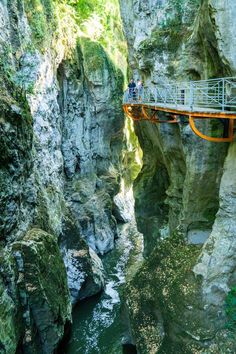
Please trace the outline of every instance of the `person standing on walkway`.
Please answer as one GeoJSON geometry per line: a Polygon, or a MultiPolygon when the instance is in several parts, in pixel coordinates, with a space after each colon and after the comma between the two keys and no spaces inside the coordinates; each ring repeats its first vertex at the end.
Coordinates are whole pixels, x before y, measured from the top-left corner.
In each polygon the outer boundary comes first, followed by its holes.
{"type": "Polygon", "coordinates": [[[129,99],[132,100],[136,100],[136,85],[134,81],[134,79],[131,79],[128,85],[129,95],[129,99]]]}
{"type": "Polygon", "coordinates": [[[143,100],[144,91],[144,87],[142,82],[141,80],[137,80],[137,86],[138,100],[141,101],[143,100]]]}

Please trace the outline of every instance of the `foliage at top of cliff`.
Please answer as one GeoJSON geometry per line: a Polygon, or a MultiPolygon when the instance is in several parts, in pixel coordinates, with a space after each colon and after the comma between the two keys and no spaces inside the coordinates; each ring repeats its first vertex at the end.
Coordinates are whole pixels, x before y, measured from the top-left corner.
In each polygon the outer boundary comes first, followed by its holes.
{"type": "Polygon", "coordinates": [[[113,0],[107,1],[101,0],[68,0],[69,5],[75,9],[76,13],[77,22],[80,26],[82,30],[89,38],[102,44],[114,60],[116,64],[123,69],[126,64],[123,58],[126,57],[126,42],[123,33],[122,24],[120,16],[119,0],[113,0]]]}
{"type": "Polygon", "coordinates": [[[35,46],[41,50],[43,50],[48,47],[50,41],[54,38],[56,39],[62,36],[68,41],[68,33],[75,34],[75,36],[85,36],[101,44],[111,57],[117,66],[124,70],[126,66],[124,59],[126,56],[126,42],[124,38],[123,33],[120,15],[119,0],[112,0],[108,2],[100,0],[24,0],[25,9],[32,33],[32,36],[35,46]]]}
{"type": "MultiPolygon", "coordinates": [[[[1,44],[0,72],[1,92],[0,108],[1,112],[6,112],[16,107],[22,116],[31,117],[27,106],[26,93],[31,94],[34,89],[34,80],[30,81],[28,75],[21,71],[22,65],[26,53],[34,52],[37,50],[44,54],[49,48],[55,51],[57,60],[65,58],[71,57],[78,44],[84,38],[90,50],[90,43],[94,42],[93,48],[95,48],[97,55],[93,57],[93,63],[94,67],[98,67],[103,57],[101,45],[105,51],[106,55],[110,58],[117,68],[122,70],[124,75],[126,72],[126,43],[123,36],[118,0],[113,0],[108,3],[102,0],[95,1],[91,0],[24,0],[20,1],[14,0],[9,9],[10,16],[20,20],[22,16],[26,15],[27,21],[26,23],[24,16],[22,21],[25,23],[25,28],[19,31],[19,36],[13,38],[11,43],[1,44]]],[[[119,70],[115,71],[119,74],[119,70]]]]}
{"type": "Polygon", "coordinates": [[[24,5],[28,20],[31,27],[32,33],[33,38],[36,45],[41,46],[45,45],[45,41],[49,31],[53,29],[53,25],[56,25],[54,9],[54,4],[52,0],[24,0],[24,5]]]}

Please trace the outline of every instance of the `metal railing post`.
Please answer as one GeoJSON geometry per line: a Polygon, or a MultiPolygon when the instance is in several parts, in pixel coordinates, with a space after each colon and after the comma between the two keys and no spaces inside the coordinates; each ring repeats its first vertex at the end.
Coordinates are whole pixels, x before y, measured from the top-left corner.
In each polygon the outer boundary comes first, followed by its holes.
{"type": "Polygon", "coordinates": [[[176,84],[175,89],[175,104],[177,108],[178,102],[178,87],[176,84]]]}
{"type": "Polygon", "coordinates": [[[194,97],[194,93],[193,88],[194,90],[193,83],[194,82],[190,81],[190,94],[189,92],[190,97],[189,98],[190,110],[193,110],[194,97]]]}
{"type": "Polygon", "coordinates": [[[147,101],[150,102],[151,102],[151,98],[150,87],[148,87],[147,90],[147,101]]]}
{"type": "Polygon", "coordinates": [[[222,79],[222,110],[224,113],[225,109],[225,79],[222,79]]]}
{"type": "Polygon", "coordinates": [[[218,103],[220,103],[220,84],[218,81],[218,103]]]}
{"type": "Polygon", "coordinates": [[[164,102],[166,105],[167,97],[167,91],[165,87],[164,94],[164,102]]]}

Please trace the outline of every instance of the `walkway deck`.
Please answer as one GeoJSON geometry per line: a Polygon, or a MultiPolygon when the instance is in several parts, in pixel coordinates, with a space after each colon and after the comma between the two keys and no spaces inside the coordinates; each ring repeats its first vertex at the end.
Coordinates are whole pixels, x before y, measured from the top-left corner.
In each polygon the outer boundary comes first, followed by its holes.
{"type": "Polygon", "coordinates": [[[189,119],[189,123],[194,133],[206,140],[216,142],[230,142],[234,141],[234,123],[236,119],[236,78],[222,78],[220,79],[208,80],[183,83],[160,83],[160,85],[146,88],[132,93],[127,90],[124,95],[123,106],[126,115],[136,121],[144,120],[154,123],[179,123],[177,116],[187,116],[189,119]],[[196,128],[195,119],[220,119],[224,132],[222,137],[211,137],[203,134],[196,128]],[[166,121],[158,117],[158,112],[163,112],[168,113],[166,121]]]}

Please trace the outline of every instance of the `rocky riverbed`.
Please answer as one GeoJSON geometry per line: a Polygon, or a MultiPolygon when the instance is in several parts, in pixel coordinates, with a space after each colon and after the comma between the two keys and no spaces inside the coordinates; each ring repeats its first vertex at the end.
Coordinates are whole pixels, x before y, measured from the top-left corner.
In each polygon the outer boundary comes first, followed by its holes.
{"type": "Polygon", "coordinates": [[[143,240],[142,236],[137,230],[134,220],[132,223],[120,226],[114,250],[102,258],[105,271],[105,285],[104,290],[101,294],[82,302],[74,309],[73,318],[72,335],[67,347],[63,352],[66,354],[96,354],[115,353],[113,354],[123,353],[123,345],[131,344],[130,339],[129,326],[126,321],[122,302],[125,301],[123,293],[127,277],[131,275],[136,267],[140,266],[142,262],[143,240]]]}

